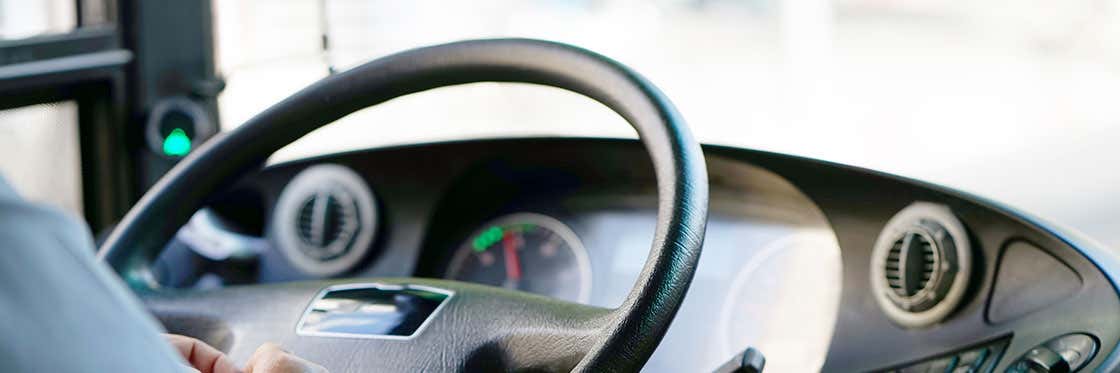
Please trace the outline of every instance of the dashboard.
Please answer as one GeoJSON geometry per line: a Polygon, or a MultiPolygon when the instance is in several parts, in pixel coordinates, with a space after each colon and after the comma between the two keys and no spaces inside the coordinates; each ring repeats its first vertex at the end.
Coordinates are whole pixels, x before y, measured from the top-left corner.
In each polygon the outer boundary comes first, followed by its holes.
{"type": "MultiPolygon", "coordinates": [[[[703,254],[688,297],[659,348],[646,366],[647,371],[713,370],[751,346],[765,353],[767,371],[1002,371],[1065,363],[1068,371],[1108,367],[1120,333],[1120,300],[1096,253],[996,204],[934,186],[844,166],[756,151],[705,146],[710,178],[711,211],[703,254]]],[[[637,141],[588,139],[506,139],[426,144],[344,153],[267,166],[220,193],[183,228],[157,261],[156,275],[165,287],[201,288],[339,277],[431,277],[473,282],[604,307],[618,307],[632,287],[649,252],[657,210],[656,185],[649,160],[637,141]]]]}

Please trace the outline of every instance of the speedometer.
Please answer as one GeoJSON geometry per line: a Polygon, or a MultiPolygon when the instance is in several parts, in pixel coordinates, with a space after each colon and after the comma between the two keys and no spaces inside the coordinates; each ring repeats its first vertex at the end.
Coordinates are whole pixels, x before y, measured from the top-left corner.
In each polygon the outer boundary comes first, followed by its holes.
{"type": "Polygon", "coordinates": [[[587,251],[570,228],[555,218],[535,213],[518,213],[504,216],[483,226],[458,248],[445,272],[445,278],[514,289],[575,302],[587,303],[590,295],[591,283],[591,272],[587,251]]]}

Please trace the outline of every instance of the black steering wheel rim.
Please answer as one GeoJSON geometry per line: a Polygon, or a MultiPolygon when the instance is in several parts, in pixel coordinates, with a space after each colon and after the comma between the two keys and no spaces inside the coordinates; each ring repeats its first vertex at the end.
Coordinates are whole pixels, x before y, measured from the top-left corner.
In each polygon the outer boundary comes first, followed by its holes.
{"type": "Polygon", "coordinates": [[[622,305],[610,312],[609,320],[599,325],[586,354],[579,360],[576,370],[638,370],[649,358],[681,305],[696,268],[704,236],[708,204],[707,175],[702,151],[672,103],[651,83],[628,67],[601,55],[566,44],[526,39],[494,39],[451,43],[412,50],[388,56],[323,79],[271,107],[231,132],[219,135],[181,161],[146,193],[105,241],[98,255],[136,289],[152,290],[156,287],[148,268],[161,249],[213,192],[218,191],[263,165],[269,155],[306,134],[358,110],[405,95],[440,87],[477,82],[516,82],[552,86],[585,95],[609,107],[629,122],[637,131],[652,160],[658,185],[657,225],[651,251],[635,285],[622,305]]]}

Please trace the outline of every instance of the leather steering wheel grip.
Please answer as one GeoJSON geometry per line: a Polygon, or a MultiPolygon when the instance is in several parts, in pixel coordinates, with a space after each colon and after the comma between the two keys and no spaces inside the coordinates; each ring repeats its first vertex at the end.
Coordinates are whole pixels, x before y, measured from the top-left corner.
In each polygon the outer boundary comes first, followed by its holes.
{"type": "Polygon", "coordinates": [[[384,57],[316,82],[256,116],[233,131],[219,135],[182,160],[144,195],[106,240],[98,256],[112,266],[132,287],[144,290],[156,289],[148,268],[161,249],[213,192],[218,191],[262,166],[269,155],[306,134],[358,110],[405,95],[440,87],[477,82],[517,82],[552,86],[585,95],[609,107],[629,122],[637,131],[652,160],[658,185],[659,202],[656,229],[651,251],[635,285],[577,366],[576,371],[637,371],[644,365],[666,332],[684,298],[696,270],[705,232],[708,206],[708,182],[703,154],[674,105],[654,85],[626,66],[601,55],[566,44],[526,39],[496,39],[457,42],[411,50],[384,57]]]}

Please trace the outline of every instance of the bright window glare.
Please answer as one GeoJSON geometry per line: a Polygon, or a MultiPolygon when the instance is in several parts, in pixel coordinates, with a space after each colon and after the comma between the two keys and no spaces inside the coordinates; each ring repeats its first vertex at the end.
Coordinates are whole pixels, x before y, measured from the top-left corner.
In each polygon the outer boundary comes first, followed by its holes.
{"type": "Polygon", "coordinates": [[[21,196],[35,202],[48,204],[77,215],[83,213],[81,158],[79,152],[78,108],[76,103],[67,101],[0,110],[0,177],[21,196]]]}
{"type": "MultiPolygon", "coordinates": [[[[876,1],[872,0],[726,1],[547,0],[515,1],[216,0],[219,54],[229,86],[221,98],[223,127],[232,128],[298,89],[326,75],[330,65],[340,70],[376,57],[414,47],[470,38],[511,36],[543,38],[576,44],[616,58],[648,76],[676,102],[701,141],[790,153],[877,169],[949,185],[991,197],[1081,230],[1110,245],[1120,248],[1120,198],[1116,198],[1120,177],[1114,166],[1120,155],[1112,146],[1120,140],[1120,1],[876,1]],[[325,30],[331,49],[323,54],[320,42],[325,30]]],[[[353,115],[288,147],[276,156],[277,160],[380,145],[462,138],[529,135],[634,136],[618,117],[591,101],[551,88],[480,84],[438,90],[408,97],[353,115]]]]}
{"type": "Polygon", "coordinates": [[[25,38],[35,36],[67,32],[73,30],[76,25],[76,10],[74,1],[60,0],[0,0],[0,40],[25,38]]]}

